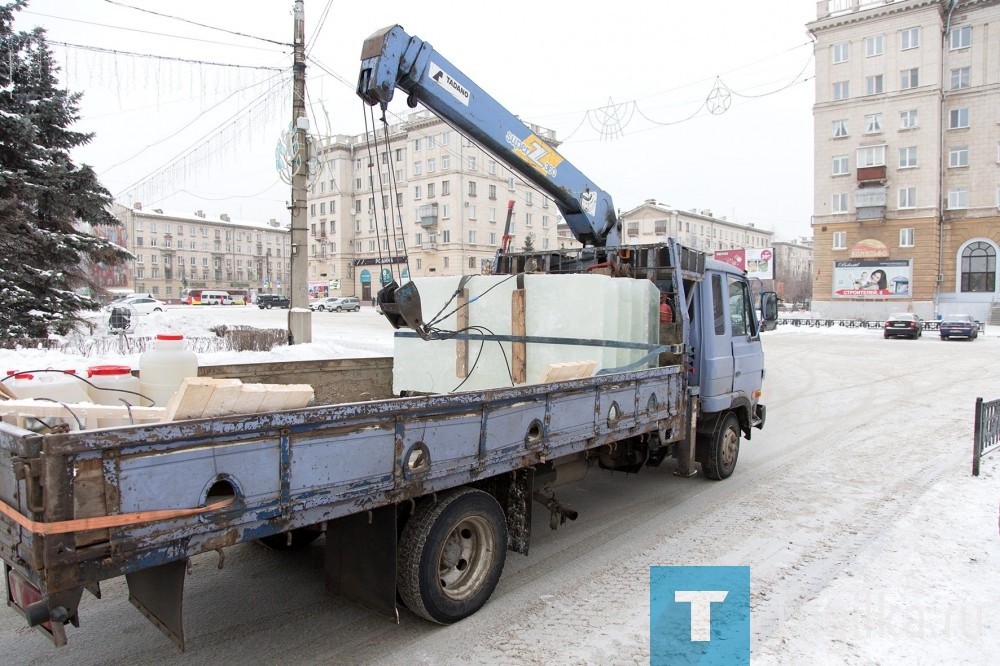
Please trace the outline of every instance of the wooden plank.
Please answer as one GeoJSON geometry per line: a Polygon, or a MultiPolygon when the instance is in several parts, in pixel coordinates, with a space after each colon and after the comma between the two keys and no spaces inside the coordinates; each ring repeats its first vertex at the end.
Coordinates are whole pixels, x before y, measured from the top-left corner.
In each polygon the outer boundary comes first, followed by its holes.
{"type": "Polygon", "coordinates": [[[211,401],[217,387],[231,387],[243,384],[237,379],[219,379],[204,377],[189,377],[183,379],[180,386],[166,406],[166,411],[163,417],[163,421],[183,420],[200,418],[211,401]]]}
{"type": "MultiPolygon", "coordinates": [[[[461,333],[465,332],[469,325],[469,290],[464,289],[459,292],[457,299],[456,324],[456,330],[461,333]]],[[[459,378],[464,378],[468,376],[469,370],[469,341],[465,339],[456,339],[456,376],[459,378]]]]}
{"type": "MultiPolygon", "coordinates": [[[[73,517],[77,519],[104,516],[108,514],[105,496],[104,479],[101,458],[80,459],[75,467],[75,473],[73,479],[73,517]]],[[[109,540],[109,529],[89,530],[75,534],[76,547],[81,547],[109,540]]]]}
{"type": "MultiPolygon", "coordinates": [[[[524,288],[512,291],[512,336],[526,336],[525,306],[526,297],[524,288]]],[[[526,342],[512,342],[512,377],[514,384],[523,384],[526,380],[526,342]]]]}
{"type": "Polygon", "coordinates": [[[542,376],[541,383],[560,381],[590,377],[596,368],[597,364],[596,360],[583,360],[579,361],[556,363],[550,364],[542,376]]]}
{"type": "MultiPolygon", "coordinates": [[[[90,403],[73,403],[63,404],[31,399],[14,400],[0,401],[0,416],[45,418],[50,417],[72,418],[69,409],[82,419],[106,418],[115,419],[129,419],[129,409],[123,405],[101,405],[90,403]]],[[[132,406],[130,411],[134,422],[161,420],[166,408],[161,407],[154,407],[132,406]]]]}
{"type": "Polygon", "coordinates": [[[247,414],[258,413],[267,391],[263,384],[244,384],[238,397],[236,402],[233,406],[233,414],[247,414]]]}
{"type": "Polygon", "coordinates": [[[305,385],[265,384],[265,395],[257,411],[262,413],[266,413],[298,408],[306,406],[313,396],[313,390],[311,386],[305,385]]]}
{"type": "Polygon", "coordinates": [[[233,383],[220,384],[216,385],[210,401],[206,406],[201,416],[205,418],[215,417],[233,414],[234,407],[242,392],[243,386],[242,382],[238,379],[226,380],[233,383]]]}

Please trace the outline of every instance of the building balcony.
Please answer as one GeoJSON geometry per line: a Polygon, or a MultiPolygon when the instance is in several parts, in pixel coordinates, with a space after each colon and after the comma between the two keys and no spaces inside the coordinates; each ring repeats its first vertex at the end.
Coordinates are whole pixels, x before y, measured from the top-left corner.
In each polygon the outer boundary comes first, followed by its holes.
{"type": "Polygon", "coordinates": [[[857,181],[859,184],[868,183],[885,183],[886,179],[886,165],[879,166],[859,167],[857,170],[857,181]]]}
{"type": "Polygon", "coordinates": [[[438,221],[438,204],[436,203],[420,205],[417,210],[417,217],[422,227],[426,228],[431,227],[436,225],[438,221]]]}
{"type": "Polygon", "coordinates": [[[887,187],[865,187],[854,191],[855,206],[858,221],[881,220],[885,219],[887,191],[887,187]]]}
{"type": "Polygon", "coordinates": [[[420,244],[420,249],[424,251],[436,251],[437,247],[437,242],[425,242],[420,244]]]}

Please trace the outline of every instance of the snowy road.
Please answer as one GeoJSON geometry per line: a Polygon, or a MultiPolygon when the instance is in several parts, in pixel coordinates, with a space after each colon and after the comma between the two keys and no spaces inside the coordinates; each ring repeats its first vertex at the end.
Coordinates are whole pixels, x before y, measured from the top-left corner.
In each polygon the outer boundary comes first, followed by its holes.
{"type": "Polygon", "coordinates": [[[492,600],[476,615],[452,627],[433,626],[402,611],[400,626],[323,594],[322,540],[305,553],[275,553],[251,544],[229,549],[221,572],[216,556],[196,558],[187,581],[184,612],[189,653],[182,655],[128,604],[123,581],[105,583],[101,602],[85,594],[81,629],[69,629],[70,646],[57,650],[25,628],[13,610],[0,613],[0,650],[4,663],[51,664],[347,664],[643,664],[648,662],[648,570],[650,565],[749,565],[752,578],[752,648],[754,664],[853,663],[988,663],[1000,650],[1000,541],[997,510],[1000,499],[1000,453],[985,459],[982,477],[970,476],[974,398],[1000,399],[994,368],[1000,360],[1000,338],[993,332],[975,342],[942,342],[932,333],[917,341],[883,340],[879,331],[778,330],[765,337],[767,426],[743,446],[735,475],[724,482],[675,478],[667,466],[631,476],[595,471],[583,482],[561,490],[560,499],[579,511],[580,518],[553,533],[543,512],[536,510],[530,556],[509,555],[503,578],[492,600]]]}

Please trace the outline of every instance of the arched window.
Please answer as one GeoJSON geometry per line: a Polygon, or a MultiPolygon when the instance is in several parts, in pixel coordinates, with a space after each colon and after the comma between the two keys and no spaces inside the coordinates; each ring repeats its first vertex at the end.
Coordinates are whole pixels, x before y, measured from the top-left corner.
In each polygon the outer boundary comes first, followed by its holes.
{"type": "Polygon", "coordinates": [[[971,243],[962,251],[961,264],[961,292],[992,292],[996,290],[996,251],[991,244],[981,241],[971,243]]]}

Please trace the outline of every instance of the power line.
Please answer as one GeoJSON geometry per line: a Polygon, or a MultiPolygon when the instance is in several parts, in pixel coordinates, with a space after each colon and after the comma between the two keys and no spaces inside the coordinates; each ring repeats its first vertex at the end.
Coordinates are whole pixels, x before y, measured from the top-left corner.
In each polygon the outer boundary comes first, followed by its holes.
{"type": "Polygon", "coordinates": [[[291,47],[292,44],[282,42],[216,27],[200,23],[175,16],[164,14],[150,10],[137,7],[118,2],[114,0],[105,0],[107,3],[166,18],[179,21],[207,29],[214,30],[237,36],[249,38],[282,46],[291,47]]]}
{"type": "Polygon", "coordinates": [[[204,43],[271,52],[275,52],[272,49],[243,45],[178,35],[113,25],[41,13],[24,10],[20,13],[27,15],[31,15],[89,25],[131,32],[204,43]]]}
{"type": "Polygon", "coordinates": [[[287,70],[285,68],[262,66],[254,66],[215,62],[149,54],[109,49],[85,45],[81,45],[58,41],[48,40],[49,44],[86,51],[158,60],[181,62],[185,63],[230,68],[279,72],[287,70]]]}

